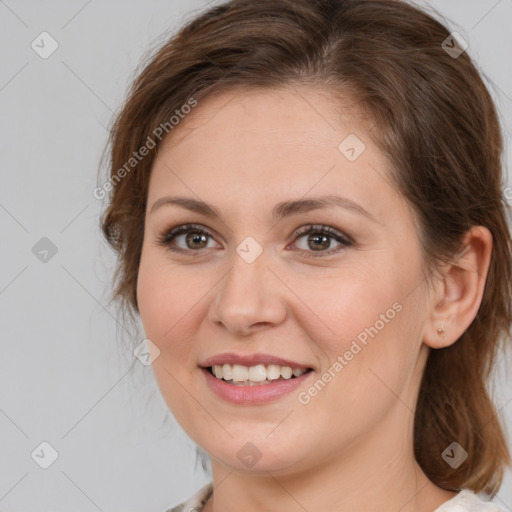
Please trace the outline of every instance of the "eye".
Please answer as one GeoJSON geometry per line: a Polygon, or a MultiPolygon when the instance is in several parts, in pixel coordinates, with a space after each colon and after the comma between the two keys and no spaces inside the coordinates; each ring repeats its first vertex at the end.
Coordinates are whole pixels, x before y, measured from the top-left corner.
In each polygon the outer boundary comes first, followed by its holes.
{"type": "MultiPolygon", "coordinates": [[[[299,248],[305,257],[318,257],[329,256],[353,245],[353,242],[351,238],[324,225],[310,225],[302,227],[295,235],[294,243],[305,237],[305,246],[299,248]],[[339,245],[332,250],[323,250],[330,249],[334,239],[339,245]]],[[[213,240],[212,236],[209,232],[198,226],[191,224],[177,226],[159,236],[156,243],[167,248],[172,251],[179,252],[199,253],[201,249],[214,248],[208,245],[209,239],[213,240]],[[176,246],[181,238],[184,246],[176,246]]]]}
{"type": "Polygon", "coordinates": [[[181,225],[166,232],[157,238],[157,244],[165,247],[172,251],[179,252],[188,252],[197,251],[201,249],[208,248],[208,238],[213,239],[210,233],[200,227],[190,224],[186,225],[181,225]],[[182,238],[185,247],[176,247],[172,245],[182,238]]]}
{"type": "Polygon", "coordinates": [[[320,257],[329,256],[353,245],[353,241],[349,237],[338,232],[327,226],[320,225],[320,226],[309,225],[304,227],[297,233],[294,242],[302,238],[305,238],[305,244],[301,249],[304,253],[304,257],[320,257]],[[331,243],[333,239],[340,244],[333,250],[322,250],[331,248],[331,243]]]}

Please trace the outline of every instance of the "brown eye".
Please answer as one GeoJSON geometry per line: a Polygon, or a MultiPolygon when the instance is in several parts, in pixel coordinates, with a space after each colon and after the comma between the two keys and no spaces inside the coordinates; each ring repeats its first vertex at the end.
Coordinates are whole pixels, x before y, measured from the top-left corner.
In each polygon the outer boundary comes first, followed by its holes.
{"type": "Polygon", "coordinates": [[[328,249],[330,245],[330,237],[326,236],[322,234],[313,234],[307,236],[308,243],[308,247],[314,250],[324,249],[328,249]]]}
{"type": "Polygon", "coordinates": [[[201,233],[190,233],[185,236],[185,242],[188,248],[194,249],[203,248],[207,245],[207,237],[209,236],[201,233]]]}
{"type": "Polygon", "coordinates": [[[173,251],[180,252],[196,252],[201,249],[209,248],[208,243],[209,239],[213,240],[212,235],[206,231],[193,225],[181,225],[166,232],[158,238],[157,243],[173,251]]]}
{"type": "Polygon", "coordinates": [[[298,248],[303,252],[305,257],[317,257],[328,256],[338,252],[346,247],[350,247],[353,243],[351,239],[334,230],[327,226],[311,226],[313,225],[307,227],[296,235],[295,242],[303,237],[306,241],[305,246],[298,248]],[[339,244],[339,245],[330,251],[326,249],[330,249],[333,240],[339,244]]]}

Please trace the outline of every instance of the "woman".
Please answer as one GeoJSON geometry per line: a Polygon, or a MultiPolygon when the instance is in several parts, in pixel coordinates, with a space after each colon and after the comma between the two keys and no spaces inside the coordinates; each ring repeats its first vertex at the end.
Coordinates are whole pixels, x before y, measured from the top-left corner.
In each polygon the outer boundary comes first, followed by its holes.
{"type": "Polygon", "coordinates": [[[424,12],[404,2],[383,0],[235,0],[212,8],[190,22],[153,55],[135,81],[110,135],[110,201],[102,219],[102,231],[120,256],[114,297],[142,319],[156,380],[169,409],[188,435],[210,456],[213,481],[172,511],[295,510],[432,512],[502,510],[476,494],[482,491],[495,496],[511,456],[486,385],[500,344],[509,340],[511,317],[511,242],[502,187],[502,139],[495,107],[460,38],[424,12]]]}

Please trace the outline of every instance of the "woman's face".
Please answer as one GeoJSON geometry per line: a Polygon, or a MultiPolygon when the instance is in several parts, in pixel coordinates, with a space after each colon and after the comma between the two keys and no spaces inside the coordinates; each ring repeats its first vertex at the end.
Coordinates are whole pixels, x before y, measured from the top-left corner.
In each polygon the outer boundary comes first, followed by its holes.
{"type": "Polygon", "coordinates": [[[376,457],[375,450],[412,450],[412,413],[427,352],[422,340],[428,314],[427,288],[412,211],[388,181],[388,162],[357,123],[330,97],[305,87],[272,91],[238,91],[205,98],[174,130],[163,144],[153,168],[149,187],[142,254],[138,279],[138,304],[146,335],[161,351],[152,366],[162,395],[181,427],[216,460],[234,470],[286,474],[365,450],[376,457]],[[209,204],[220,216],[213,215],[205,206],[191,209],[162,198],[180,197],[209,204]],[[167,236],[166,245],[158,244],[173,227],[194,224],[187,232],[167,236]],[[214,363],[238,366],[224,366],[219,380],[203,367],[214,363]],[[290,379],[287,366],[308,371],[290,379]],[[318,204],[318,200],[329,196],[343,198],[318,204]],[[284,203],[300,201],[292,208],[284,203]]]}

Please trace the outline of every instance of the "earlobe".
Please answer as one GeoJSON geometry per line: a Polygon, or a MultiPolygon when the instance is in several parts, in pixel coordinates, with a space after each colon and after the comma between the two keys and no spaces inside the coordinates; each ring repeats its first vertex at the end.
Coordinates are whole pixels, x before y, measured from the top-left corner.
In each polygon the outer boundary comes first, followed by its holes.
{"type": "Polygon", "coordinates": [[[492,235],[488,229],[482,226],[475,226],[468,231],[463,242],[463,248],[449,265],[443,269],[441,282],[438,282],[440,290],[432,301],[430,315],[425,325],[423,336],[423,343],[432,348],[441,348],[449,346],[456,342],[471,324],[476,316],[481,303],[491,258],[492,248],[492,235]]]}

